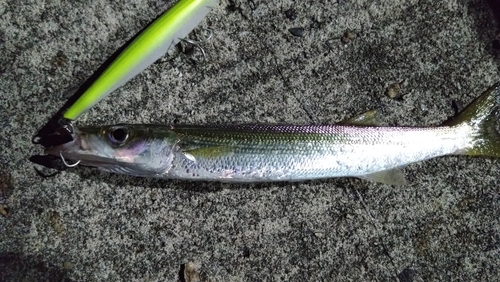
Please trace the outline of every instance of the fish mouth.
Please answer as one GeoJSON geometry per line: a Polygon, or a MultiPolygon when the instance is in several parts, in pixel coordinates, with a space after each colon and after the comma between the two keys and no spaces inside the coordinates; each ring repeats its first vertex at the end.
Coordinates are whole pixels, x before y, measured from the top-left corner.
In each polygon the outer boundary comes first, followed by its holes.
{"type": "Polygon", "coordinates": [[[80,132],[74,134],[72,141],[56,146],[45,149],[45,154],[52,155],[58,157],[60,157],[66,166],[71,167],[75,166],[79,164],[87,166],[102,166],[106,164],[116,164],[116,159],[106,153],[105,149],[106,145],[102,143],[98,136],[93,134],[86,134],[80,131],[80,132]]]}

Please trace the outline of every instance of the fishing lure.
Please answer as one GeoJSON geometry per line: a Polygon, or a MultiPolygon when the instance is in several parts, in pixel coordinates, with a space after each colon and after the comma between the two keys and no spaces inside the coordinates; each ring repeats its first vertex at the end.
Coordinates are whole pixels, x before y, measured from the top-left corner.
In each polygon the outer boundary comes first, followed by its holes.
{"type": "Polygon", "coordinates": [[[67,120],[75,120],[90,108],[108,95],[134,77],[162,56],[171,48],[188,35],[203,19],[208,14],[211,9],[217,5],[217,0],[181,0],[174,6],[157,19],[140,34],[137,37],[107,68],[87,90],[64,112],[63,117],[67,120]]]}
{"type": "Polygon", "coordinates": [[[335,125],[222,125],[206,126],[184,125],[135,125],[123,124],[107,126],[74,128],[74,141],[47,149],[45,153],[60,157],[69,167],[77,164],[96,167],[102,170],[134,176],[233,182],[292,181],[337,177],[358,177],[390,184],[405,184],[404,176],[395,169],[419,161],[449,154],[500,157],[500,135],[497,130],[500,101],[500,82],[490,88],[452,121],[438,127],[384,127],[371,125],[373,114],[368,114],[344,123],[335,125]],[[67,160],[76,162],[70,166],[67,160]]]}

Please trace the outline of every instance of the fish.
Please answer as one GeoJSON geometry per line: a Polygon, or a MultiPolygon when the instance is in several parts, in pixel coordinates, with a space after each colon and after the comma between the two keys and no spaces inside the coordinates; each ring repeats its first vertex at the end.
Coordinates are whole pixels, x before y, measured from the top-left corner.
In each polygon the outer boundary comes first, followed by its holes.
{"type": "Polygon", "coordinates": [[[231,182],[299,181],[340,177],[355,177],[393,185],[402,185],[408,183],[400,168],[416,162],[447,155],[456,155],[500,157],[500,135],[498,131],[500,96],[500,82],[492,86],[455,117],[439,126],[409,127],[380,126],[373,111],[340,123],[328,125],[239,124],[233,125],[188,125],[122,124],[88,127],[75,127],[73,141],[46,149],[45,153],[59,157],[70,167],[69,160],[85,166],[96,167],[105,171],[135,176],[192,180],[231,182]]]}

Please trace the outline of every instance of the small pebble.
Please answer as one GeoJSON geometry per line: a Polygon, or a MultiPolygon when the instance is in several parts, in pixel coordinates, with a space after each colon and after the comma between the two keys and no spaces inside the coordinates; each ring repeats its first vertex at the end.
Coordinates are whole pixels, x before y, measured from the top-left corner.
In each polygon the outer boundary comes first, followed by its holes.
{"type": "Polygon", "coordinates": [[[256,6],[257,6],[255,2],[252,0],[248,0],[248,4],[251,10],[256,10],[256,6]]]}
{"type": "Polygon", "coordinates": [[[242,253],[243,251],[243,257],[247,258],[250,257],[251,253],[250,249],[246,246],[244,247],[242,253]]]}
{"type": "Polygon", "coordinates": [[[68,58],[64,53],[62,50],[59,50],[53,60],[53,64],[60,67],[65,65],[65,64],[68,60],[68,58]]]}
{"type": "Polygon", "coordinates": [[[322,24],[322,23],[314,19],[312,19],[312,23],[310,24],[310,28],[313,29],[317,29],[321,28],[322,24]]]}
{"type": "Polygon", "coordinates": [[[416,271],[413,269],[407,267],[396,276],[398,277],[399,281],[404,282],[410,282],[414,281],[414,277],[416,276],[416,271]]]}
{"type": "Polygon", "coordinates": [[[63,263],[63,268],[69,270],[74,268],[74,264],[68,261],[67,261],[63,263]]]}
{"type": "Polygon", "coordinates": [[[197,270],[196,271],[196,266],[194,263],[190,262],[184,265],[184,270],[183,275],[184,281],[189,282],[199,282],[200,280],[200,276],[197,270]]]}
{"type": "Polygon", "coordinates": [[[303,37],[304,33],[304,28],[300,27],[296,27],[294,28],[290,28],[289,31],[292,35],[299,37],[303,37]]]}
{"type": "Polygon", "coordinates": [[[429,110],[427,106],[423,104],[420,104],[420,110],[423,112],[427,112],[429,110]]]}
{"type": "Polygon", "coordinates": [[[60,235],[61,234],[64,232],[64,226],[60,217],[59,213],[55,211],[51,212],[49,212],[48,216],[48,220],[55,232],[60,235]]]}
{"type": "Polygon", "coordinates": [[[8,217],[10,215],[10,211],[9,211],[8,207],[4,206],[5,205],[0,204],[0,214],[4,217],[8,217]]]}
{"type": "Polygon", "coordinates": [[[400,97],[401,87],[399,83],[395,83],[390,85],[389,85],[386,90],[386,94],[389,98],[394,99],[400,97]]]}
{"type": "Polygon", "coordinates": [[[356,36],[353,32],[347,31],[346,31],[342,37],[341,40],[344,44],[350,43],[356,36]]]}
{"type": "Polygon", "coordinates": [[[293,21],[294,20],[297,18],[297,14],[295,10],[296,9],[291,8],[285,11],[285,16],[289,19],[293,21]]]}
{"type": "Polygon", "coordinates": [[[322,232],[315,232],[314,235],[318,238],[323,238],[324,237],[324,233],[322,232]]]}

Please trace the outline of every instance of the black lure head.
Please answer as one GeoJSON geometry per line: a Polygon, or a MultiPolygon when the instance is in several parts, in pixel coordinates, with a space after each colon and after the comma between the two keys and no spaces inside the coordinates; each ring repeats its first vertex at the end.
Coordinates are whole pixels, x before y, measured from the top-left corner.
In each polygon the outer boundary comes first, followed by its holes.
{"type": "Polygon", "coordinates": [[[47,148],[61,145],[65,143],[73,141],[73,127],[70,120],[63,119],[58,119],[54,121],[50,121],[41,129],[37,133],[32,139],[32,144],[39,144],[47,148]]]}
{"type": "MultiPolygon", "coordinates": [[[[53,118],[43,127],[42,127],[32,139],[32,144],[38,144],[42,145],[45,149],[61,145],[70,142],[74,140],[73,133],[73,128],[71,121],[61,118],[53,118]]],[[[64,170],[65,168],[62,164],[59,158],[49,155],[34,155],[29,158],[30,161],[48,168],[55,169],[58,171],[64,170]]],[[[47,175],[41,175],[44,174],[35,168],[40,175],[45,177],[47,175]]]]}

